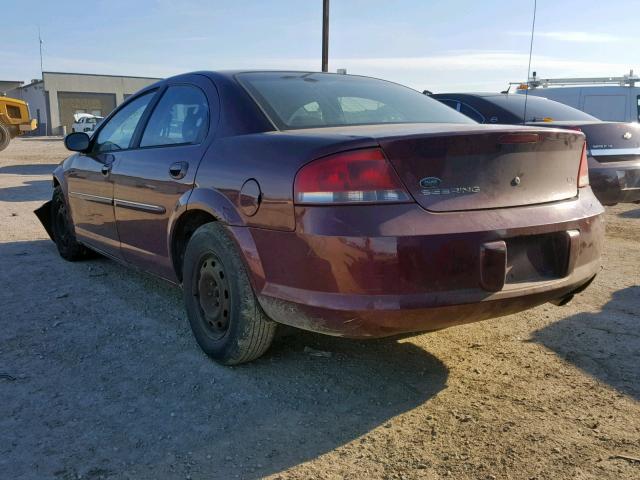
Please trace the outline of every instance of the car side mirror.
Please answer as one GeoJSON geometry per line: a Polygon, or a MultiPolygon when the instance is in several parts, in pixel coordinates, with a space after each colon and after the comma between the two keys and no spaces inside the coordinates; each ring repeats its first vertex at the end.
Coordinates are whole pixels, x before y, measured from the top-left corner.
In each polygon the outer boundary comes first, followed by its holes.
{"type": "Polygon", "coordinates": [[[90,137],[86,133],[82,132],[74,132],[67,135],[64,140],[65,147],[69,150],[79,152],[86,152],[89,150],[90,142],[90,137]]]}

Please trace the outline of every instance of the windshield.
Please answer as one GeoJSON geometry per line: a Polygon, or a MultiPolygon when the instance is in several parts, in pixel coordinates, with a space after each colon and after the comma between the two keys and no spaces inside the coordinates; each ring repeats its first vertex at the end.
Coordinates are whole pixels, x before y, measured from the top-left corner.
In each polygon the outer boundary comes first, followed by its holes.
{"type": "Polygon", "coordinates": [[[319,73],[257,72],[238,74],[238,79],[279,129],[309,128],[354,125],[366,125],[394,123],[476,123],[465,116],[434,100],[410,88],[389,82],[366,77],[319,73]]]}
{"type": "MultiPolygon", "coordinates": [[[[527,117],[525,122],[562,121],[597,121],[597,118],[576,109],[555,101],[540,97],[530,95],[527,96],[526,113],[527,117]]],[[[521,94],[511,94],[507,95],[498,95],[487,98],[487,100],[517,116],[521,121],[523,117],[525,102],[525,95],[521,94]]]]}

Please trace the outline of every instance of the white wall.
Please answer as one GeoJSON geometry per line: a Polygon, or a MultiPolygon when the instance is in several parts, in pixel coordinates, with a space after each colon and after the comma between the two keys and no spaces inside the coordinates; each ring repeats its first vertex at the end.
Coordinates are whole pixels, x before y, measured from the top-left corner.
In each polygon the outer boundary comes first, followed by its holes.
{"type": "Polygon", "coordinates": [[[145,87],[158,81],[160,79],[152,78],[124,77],[101,75],[92,75],[65,73],[44,72],[43,76],[45,88],[49,94],[51,125],[51,132],[58,133],[61,125],[58,98],[58,92],[71,92],[102,93],[115,94],[116,100],[116,106],[123,102],[125,94],[130,95],[145,87]]]}

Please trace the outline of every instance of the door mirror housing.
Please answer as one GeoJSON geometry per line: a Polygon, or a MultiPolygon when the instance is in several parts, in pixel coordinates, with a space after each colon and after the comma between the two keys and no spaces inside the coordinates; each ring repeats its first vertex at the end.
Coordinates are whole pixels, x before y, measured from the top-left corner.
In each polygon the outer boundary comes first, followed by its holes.
{"type": "Polygon", "coordinates": [[[71,151],[82,152],[88,152],[90,145],[90,136],[83,132],[76,132],[69,134],[65,137],[64,142],[66,148],[71,151]]]}

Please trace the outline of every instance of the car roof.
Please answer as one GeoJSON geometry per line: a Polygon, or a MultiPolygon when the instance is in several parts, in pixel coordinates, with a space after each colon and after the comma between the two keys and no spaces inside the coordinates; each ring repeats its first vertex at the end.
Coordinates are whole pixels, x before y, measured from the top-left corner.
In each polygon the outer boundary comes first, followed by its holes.
{"type": "Polygon", "coordinates": [[[470,92],[472,93],[466,92],[447,92],[445,93],[434,93],[430,96],[438,97],[437,96],[443,97],[448,95],[463,96],[487,97],[505,95],[500,93],[490,92],[470,92]]]}
{"type": "MultiPolygon", "coordinates": [[[[191,75],[201,75],[209,77],[215,80],[235,81],[235,76],[243,74],[284,74],[307,75],[311,74],[318,75],[327,75],[339,77],[363,78],[379,80],[391,83],[398,83],[391,80],[366,75],[348,74],[344,74],[332,72],[326,72],[311,70],[289,70],[251,69],[235,69],[231,70],[209,70],[189,72],[164,79],[153,85],[157,85],[170,81],[184,78],[191,75]]],[[[407,87],[403,83],[399,85],[407,87]]]]}
{"type": "Polygon", "coordinates": [[[511,103],[518,102],[524,104],[525,100],[529,103],[541,102],[549,102],[552,104],[560,104],[566,107],[575,110],[579,110],[574,107],[569,106],[555,100],[535,95],[527,95],[512,93],[507,94],[503,93],[440,93],[431,95],[436,98],[440,98],[444,99],[454,97],[472,97],[483,98],[489,101],[493,99],[498,99],[507,101],[511,103]]]}
{"type": "MultiPolygon", "coordinates": [[[[433,95],[433,97],[443,100],[450,99],[454,100],[458,99],[462,100],[469,97],[481,98],[493,105],[508,111],[510,114],[522,117],[519,113],[513,111],[514,108],[521,108],[526,105],[530,105],[532,108],[564,110],[566,116],[566,112],[575,112],[576,118],[570,121],[591,122],[599,122],[597,118],[571,106],[565,104],[548,98],[534,95],[527,95],[512,93],[442,93],[433,95]]],[[[550,114],[549,116],[554,117],[559,114],[556,110],[556,114],[550,114]]],[[[526,122],[536,121],[533,119],[526,122]]]]}
{"type": "MultiPolygon", "coordinates": [[[[524,98],[524,95],[521,94],[511,93],[479,92],[465,93],[449,92],[447,93],[435,93],[431,95],[435,97],[458,96],[474,97],[487,98],[524,98]]],[[[545,100],[550,100],[544,97],[536,96],[534,97],[545,100]]],[[[533,94],[532,96],[528,98],[534,98],[533,94]]]]}

